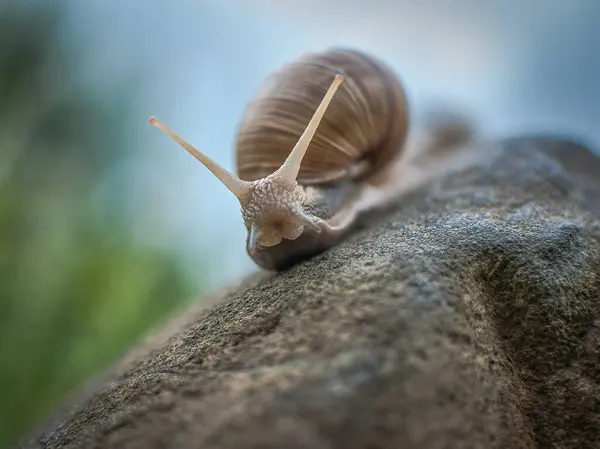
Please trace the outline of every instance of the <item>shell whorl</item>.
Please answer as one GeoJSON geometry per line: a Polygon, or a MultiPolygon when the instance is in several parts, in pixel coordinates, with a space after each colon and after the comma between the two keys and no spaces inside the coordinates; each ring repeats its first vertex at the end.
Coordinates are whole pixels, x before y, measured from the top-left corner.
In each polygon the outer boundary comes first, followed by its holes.
{"type": "Polygon", "coordinates": [[[246,109],[239,125],[236,142],[236,160],[238,176],[243,180],[252,181],[265,177],[281,166],[302,133],[335,75],[341,73],[346,81],[340,88],[324,117],[305,156],[297,179],[300,184],[311,185],[365,177],[377,172],[398,155],[402,148],[408,132],[408,118],[406,94],[396,74],[381,61],[356,50],[334,49],[325,52],[308,54],[286,65],[268,77],[246,109]]]}

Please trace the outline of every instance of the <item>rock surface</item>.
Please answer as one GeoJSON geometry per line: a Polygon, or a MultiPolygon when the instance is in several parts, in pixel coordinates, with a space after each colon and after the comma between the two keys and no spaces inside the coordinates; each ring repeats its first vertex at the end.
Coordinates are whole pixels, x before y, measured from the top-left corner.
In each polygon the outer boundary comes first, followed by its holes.
{"type": "Polygon", "coordinates": [[[558,138],[523,137],[480,147],[485,160],[408,194],[387,212],[371,215],[349,239],[331,250],[285,272],[253,279],[219,298],[211,308],[187,312],[178,322],[131,355],[88,391],[68,403],[17,447],[27,448],[291,448],[407,448],[600,448],[600,160],[584,146],[558,138]]]}

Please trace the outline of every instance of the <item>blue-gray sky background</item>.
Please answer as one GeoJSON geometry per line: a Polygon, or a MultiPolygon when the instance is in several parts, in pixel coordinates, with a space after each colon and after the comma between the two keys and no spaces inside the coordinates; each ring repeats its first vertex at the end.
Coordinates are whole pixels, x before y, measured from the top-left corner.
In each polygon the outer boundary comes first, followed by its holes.
{"type": "Polygon", "coordinates": [[[100,84],[130,80],[137,95],[139,116],[129,131],[130,143],[137,151],[111,175],[136,186],[129,200],[138,238],[149,245],[178,247],[191,270],[208,270],[208,286],[213,289],[255,269],[244,250],[245,233],[237,201],[202,166],[146,122],[154,114],[229,169],[233,169],[234,133],[244,107],[267,74],[303,52],[324,49],[334,45],[353,46],[373,53],[391,64],[404,81],[416,114],[434,100],[456,105],[475,115],[489,136],[545,131],[572,133],[600,142],[600,38],[600,2],[594,0],[398,1],[286,1],[280,0],[214,1],[186,0],[158,1],[72,0],[69,19],[68,37],[89,53],[88,76],[100,84]]]}

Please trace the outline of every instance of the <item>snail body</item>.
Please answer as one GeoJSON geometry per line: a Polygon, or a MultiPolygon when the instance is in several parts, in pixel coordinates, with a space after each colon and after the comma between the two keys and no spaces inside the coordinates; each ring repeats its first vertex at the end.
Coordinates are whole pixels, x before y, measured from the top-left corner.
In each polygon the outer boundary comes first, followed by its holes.
{"type": "Polygon", "coordinates": [[[400,80],[386,64],[372,56],[353,50],[334,49],[323,52],[307,54],[284,66],[267,78],[245,110],[240,122],[236,138],[236,177],[179,137],[153,117],[149,121],[176,141],[199,160],[233,192],[240,202],[242,215],[248,232],[246,247],[249,256],[262,268],[280,270],[330,247],[342,239],[363,211],[377,207],[386,197],[385,174],[403,153],[409,126],[407,98],[400,80]]]}

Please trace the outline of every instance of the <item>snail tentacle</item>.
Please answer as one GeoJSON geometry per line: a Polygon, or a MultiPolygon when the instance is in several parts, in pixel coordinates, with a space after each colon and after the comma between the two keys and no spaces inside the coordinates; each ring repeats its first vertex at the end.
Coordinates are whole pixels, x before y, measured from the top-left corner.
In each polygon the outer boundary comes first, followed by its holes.
{"type": "Polygon", "coordinates": [[[251,183],[240,179],[225,169],[216,162],[187,142],[174,132],[154,116],[149,119],[150,124],[156,127],[170,137],[189,153],[209,169],[236,197],[242,203],[246,201],[251,188],[251,183]]]}

